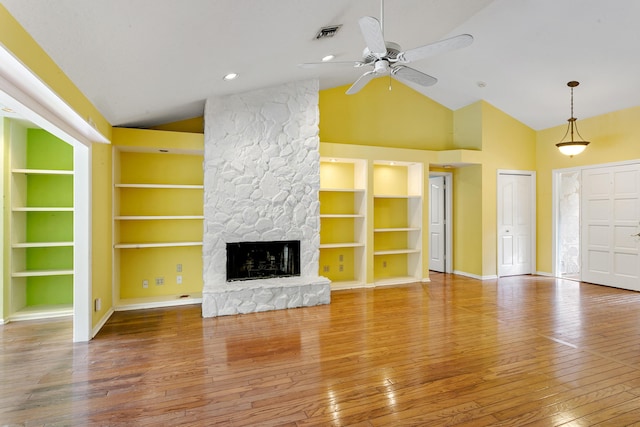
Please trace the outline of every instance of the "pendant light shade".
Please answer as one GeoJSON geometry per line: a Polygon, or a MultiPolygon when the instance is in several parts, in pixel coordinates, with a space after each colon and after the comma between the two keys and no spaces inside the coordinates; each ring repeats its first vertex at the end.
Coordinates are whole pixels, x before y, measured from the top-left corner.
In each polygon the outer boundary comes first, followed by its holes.
{"type": "Polygon", "coordinates": [[[590,142],[583,140],[582,136],[579,133],[576,122],[577,120],[573,115],[573,89],[579,85],[579,82],[575,81],[571,81],[566,84],[570,87],[571,93],[571,116],[568,120],[569,123],[566,131],[561,141],[556,145],[562,154],[572,157],[583,152],[590,142]],[[578,138],[578,140],[574,140],[574,131],[578,138]],[[569,134],[570,140],[565,140],[569,134]]]}

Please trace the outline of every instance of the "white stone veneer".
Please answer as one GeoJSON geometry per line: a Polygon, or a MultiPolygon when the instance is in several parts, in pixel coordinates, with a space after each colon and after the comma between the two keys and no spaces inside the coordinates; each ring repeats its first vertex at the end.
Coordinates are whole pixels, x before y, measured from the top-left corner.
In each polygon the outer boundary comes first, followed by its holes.
{"type": "Polygon", "coordinates": [[[319,192],[318,81],[313,80],[293,83],[246,93],[208,99],[205,107],[204,204],[203,268],[204,280],[202,311],[205,317],[330,303],[330,281],[317,275],[319,258],[319,192]],[[226,282],[226,242],[276,241],[301,240],[301,276],[295,278],[226,282]]]}

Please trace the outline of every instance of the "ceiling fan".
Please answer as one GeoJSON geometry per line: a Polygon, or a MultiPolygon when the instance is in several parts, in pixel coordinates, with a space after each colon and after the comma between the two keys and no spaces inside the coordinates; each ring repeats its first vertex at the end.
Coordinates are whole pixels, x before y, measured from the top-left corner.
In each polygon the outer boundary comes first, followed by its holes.
{"type": "MultiPolygon", "coordinates": [[[[359,19],[359,24],[366,46],[363,52],[363,59],[359,61],[310,63],[300,64],[302,68],[312,68],[318,66],[331,64],[336,65],[345,65],[357,67],[373,66],[372,70],[366,72],[346,91],[347,95],[355,94],[363,88],[368,82],[377,77],[390,76],[403,83],[414,84],[424,87],[431,86],[438,82],[436,78],[404,65],[450,51],[468,46],[473,42],[473,37],[468,34],[463,34],[412,49],[402,51],[397,43],[385,41],[383,33],[383,25],[375,17],[365,16],[359,19]]],[[[381,0],[381,19],[383,22],[384,5],[383,0],[381,0]]]]}

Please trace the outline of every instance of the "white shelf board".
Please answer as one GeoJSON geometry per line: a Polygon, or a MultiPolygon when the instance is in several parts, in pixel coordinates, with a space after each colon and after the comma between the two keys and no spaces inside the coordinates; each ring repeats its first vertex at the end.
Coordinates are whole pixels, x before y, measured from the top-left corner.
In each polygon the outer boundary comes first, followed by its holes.
{"type": "Polygon", "coordinates": [[[407,227],[405,228],[380,228],[374,229],[374,232],[380,233],[391,232],[401,232],[406,231],[411,232],[416,231],[420,231],[420,228],[411,227],[407,227]]]}
{"type": "Polygon", "coordinates": [[[320,214],[320,218],[364,218],[364,215],[356,214],[320,214]]]}
{"type": "Polygon", "coordinates": [[[73,212],[75,208],[71,207],[13,207],[11,211],[18,212],[73,212]]]}
{"type": "Polygon", "coordinates": [[[419,195],[374,195],[374,198],[379,199],[418,199],[422,197],[419,195]]]}
{"type": "Polygon", "coordinates": [[[203,220],[205,216],[201,215],[131,215],[127,216],[115,216],[113,220],[203,220]]]}
{"type": "Polygon", "coordinates": [[[407,248],[405,249],[388,250],[378,251],[374,251],[374,256],[385,255],[406,254],[414,253],[418,253],[421,251],[417,249],[411,249],[407,248]]]}
{"type": "Polygon", "coordinates": [[[188,293],[190,294],[149,297],[121,299],[114,307],[115,311],[122,311],[142,309],[176,306],[183,305],[198,304],[202,303],[202,293],[188,293]]]}
{"type": "Polygon", "coordinates": [[[12,248],[36,248],[57,247],[73,247],[75,243],[71,242],[21,242],[12,244],[12,248]]]}
{"type": "Polygon", "coordinates": [[[197,242],[164,242],[142,243],[118,243],[114,245],[114,248],[119,249],[135,249],[152,248],[175,247],[203,246],[203,241],[197,242]]]}
{"type": "Polygon", "coordinates": [[[12,169],[12,173],[26,174],[55,175],[73,175],[75,171],[71,170],[54,170],[36,169],[16,168],[12,169]]]}
{"type": "Polygon", "coordinates": [[[25,271],[17,271],[12,273],[12,277],[35,277],[54,276],[73,275],[75,270],[27,270],[25,271]]]}
{"type": "Polygon", "coordinates": [[[349,242],[345,243],[340,243],[324,244],[320,244],[320,249],[342,248],[357,247],[364,247],[364,243],[354,242],[349,242]]]}
{"type": "Polygon", "coordinates": [[[363,193],[366,191],[363,189],[355,189],[335,188],[320,188],[321,193],[322,192],[340,192],[359,193],[363,193]]]}
{"type": "Polygon", "coordinates": [[[147,184],[122,183],[118,184],[114,184],[116,188],[127,188],[150,189],[203,189],[205,185],[197,185],[165,184],[147,184]]]}
{"type": "Polygon", "coordinates": [[[32,320],[50,318],[72,316],[73,314],[73,306],[69,304],[70,305],[42,305],[25,307],[8,316],[10,321],[17,321],[32,320]]]}

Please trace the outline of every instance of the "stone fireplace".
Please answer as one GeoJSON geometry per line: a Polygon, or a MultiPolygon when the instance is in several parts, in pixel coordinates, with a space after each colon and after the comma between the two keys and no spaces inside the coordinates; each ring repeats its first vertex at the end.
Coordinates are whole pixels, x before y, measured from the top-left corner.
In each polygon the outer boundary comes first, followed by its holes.
{"type": "MultiPolygon", "coordinates": [[[[330,303],[330,281],[318,275],[319,249],[319,190],[318,81],[314,80],[292,83],[247,93],[207,99],[205,110],[204,203],[203,273],[204,277],[202,312],[207,317],[325,304],[330,303]],[[229,244],[243,243],[286,242],[299,241],[299,272],[288,277],[256,278],[252,280],[227,280],[227,249],[229,244]]],[[[271,262],[270,257],[262,259],[263,266],[271,262]]]]}

